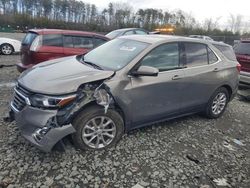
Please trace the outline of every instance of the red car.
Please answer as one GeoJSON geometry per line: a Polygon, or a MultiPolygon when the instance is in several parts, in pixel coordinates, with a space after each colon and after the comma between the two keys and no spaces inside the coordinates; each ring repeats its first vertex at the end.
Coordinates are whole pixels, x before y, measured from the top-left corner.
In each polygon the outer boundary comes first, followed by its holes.
{"type": "Polygon", "coordinates": [[[240,85],[246,87],[250,88],[250,39],[246,39],[242,40],[237,44],[234,46],[234,50],[238,61],[241,65],[240,80],[240,85]]]}
{"type": "Polygon", "coordinates": [[[84,54],[96,47],[104,43],[110,39],[102,35],[90,32],[75,31],[69,30],[44,29],[40,30],[30,30],[24,38],[22,42],[21,51],[21,63],[18,63],[17,66],[18,71],[21,72],[41,62],[53,59],[67,56],[84,54]]]}

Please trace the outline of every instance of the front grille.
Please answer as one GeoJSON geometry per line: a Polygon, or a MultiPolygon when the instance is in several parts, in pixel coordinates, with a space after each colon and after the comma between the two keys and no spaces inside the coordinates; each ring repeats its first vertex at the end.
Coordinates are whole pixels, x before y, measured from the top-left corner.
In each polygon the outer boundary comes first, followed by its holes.
{"type": "Polygon", "coordinates": [[[11,104],[12,108],[14,108],[15,111],[21,111],[27,104],[30,105],[29,98],[28,98],[32,93],[26,89],[22,87],[19,85],[18,85],[13,89],[15,90],[14,93],[13,99],[11,104]]]}

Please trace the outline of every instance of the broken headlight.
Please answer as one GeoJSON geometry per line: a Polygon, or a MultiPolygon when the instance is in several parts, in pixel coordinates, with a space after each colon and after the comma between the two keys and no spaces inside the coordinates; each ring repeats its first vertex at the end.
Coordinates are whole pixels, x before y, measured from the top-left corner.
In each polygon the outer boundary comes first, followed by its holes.
{"type": "Polygon", "coordinates": [[[109,104],[111,99],[110,96],[107,91],[103,89],[100,89],[95,91],[94,96],[96,100],[97,104],[104,106],[110,105],[109,104]]]}
{"type": "Polygon", "coordinates": [[[53,96],[49,96],[37,94],[34,95],[30,97],[31,105],[35,107],[49,107],[53,108],[58,107],[62,107],[68,104],[73,101],[76,97],[76,94],[64,96],[58,96],[60,97],[53,96]]]}

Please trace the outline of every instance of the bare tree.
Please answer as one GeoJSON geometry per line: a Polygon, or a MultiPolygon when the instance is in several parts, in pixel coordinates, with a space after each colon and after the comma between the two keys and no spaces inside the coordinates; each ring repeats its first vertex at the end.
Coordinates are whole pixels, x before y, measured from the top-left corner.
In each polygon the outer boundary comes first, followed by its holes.
{"type": "Polygon", "coordinates": [[[219,17],[215,19],[209,18],[205,19],[204,23],[203,24],[203,28],[207,31],[211,31],[215,29],[219,28],[219,24],[218,23],[221,17],[219,17]]]}
{"type": "Polygon", "coordinates": [[[240,14],[236,15],[230,14],[228,20],[228,26],[230,31],[234,33],[239,32],[241,31],[242,23],[242,17],[243,19],[242,15],[238,15],[240,14]]]}
{"type": "Polygon", "coordinates": [[[192,14],[190,11],[190,13],[186,13],[184,12],[183,14],[185,18],[183,26],[189,28],[194,28],[198,27],[198,24],[196,20],[192,14]]]}

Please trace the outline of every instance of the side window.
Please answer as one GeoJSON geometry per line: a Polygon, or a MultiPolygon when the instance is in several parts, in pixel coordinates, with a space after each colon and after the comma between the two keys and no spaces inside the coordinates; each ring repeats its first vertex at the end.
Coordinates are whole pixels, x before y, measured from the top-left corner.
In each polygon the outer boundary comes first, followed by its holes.
{"type": "Polygon", "coordinates": [[[208,56],[209,64],[212,64],[218,61],[218,58],[217,57],[214,53],[210,48],[207,48],[208,52],[208,56]]]}
{"type": "Polygon", "coordinates": [[[179,48],[178,43],[168,43],[170,44],[165,44],[157,47],[150,52],[150,53],[145,56],[141,62],[141,65],[149,66],[154,67],[159,69],[159,71],[164,71],[174,69],[179,67],[179,48]]]}
{"type": "Polygon", "coordinates": [[[206,65],[208,64],[208,60],[207,49],[206,45],[197,43],[184,43],[186,55],[186,61],[187,67],[194,67],[199,66],[206,65]]]}
{"type": "Polygon", "coordinates": [[[137,35],[146,35],[147,33],[145,31],[141,30],[137,30],[135,31],[137,35]]]}
{"type": "Polygon", "coordinates": [[[64,36],[64,47],[69,48],[73,48],[74,47],[73,42],[73,40],[72,36],[64,36]]]}
{"type": "Polygon", "coordinates": [[[91,37],[74,36],[73,36],[73,40],[74,48],[83,48],[92,49],[94,46],[93,42],[93,38],[91,37]]]}
{"type": "Polygon", "coordinates": [[[134,33],[133,29],[132,31],[128,31],[123,34],[125,35],[133,35],[134,33]]]}
{"type": "Polygon", "coordinates": [[[100,46],[101,45],[106,42],[107,42],[107,41],[101,38],[93,38],[94,47],[100,46]]]}
{"type": "MultiPolygon", "coordinates": [[[[236,57],[232,47],[228,46],[214,44],[215,47],[220,50],[221,53],[228,59],[232,61],[236,61],[236,57]]],[[[245,51],[248,49],[245,45],[242,49],[245,51]]],[[[246,53],[240,52],[243,54],[248,54],[246,53]]],[[[235,49],[236,53],[237,53],[237,52],[235,49]]]]}
{"type": "Polygon", "coordinates": [[[47,35],[43,35],[43,45],[46,46],[52,46],[61,47],[63,46],[62,35],[58,34],[49,34],[47,35]]]}

